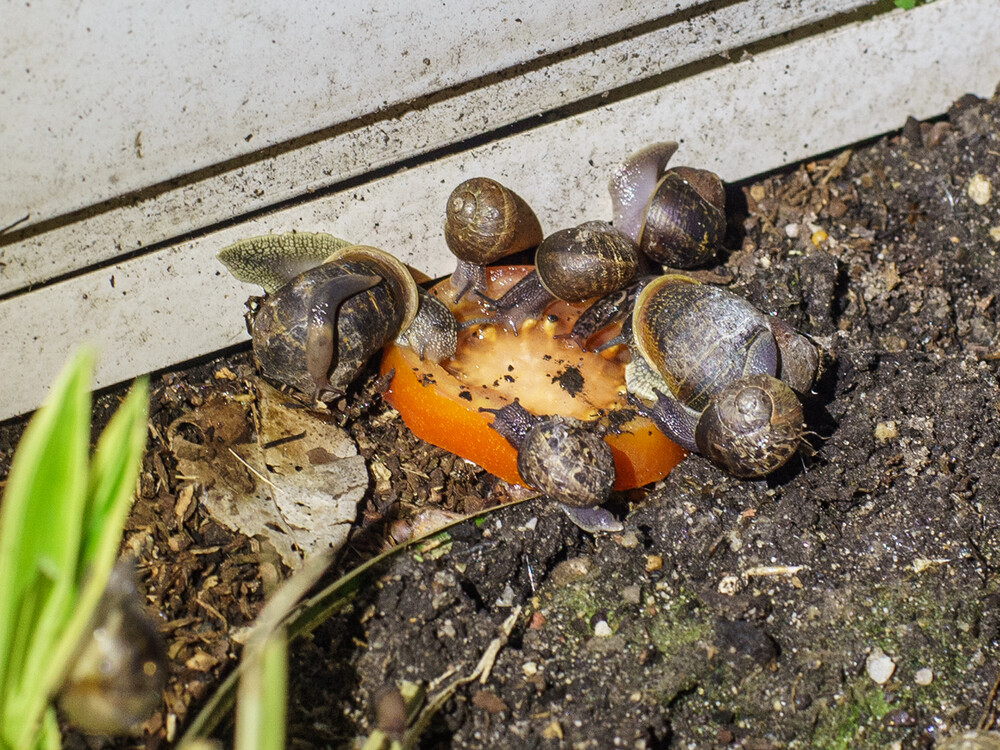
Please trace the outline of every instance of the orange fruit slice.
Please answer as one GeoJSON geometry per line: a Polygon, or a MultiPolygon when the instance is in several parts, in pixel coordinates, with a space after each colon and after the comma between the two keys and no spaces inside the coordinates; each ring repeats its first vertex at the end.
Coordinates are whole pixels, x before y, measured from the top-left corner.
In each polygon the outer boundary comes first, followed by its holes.
{"type": "MultiPolygon", "coordinates": [[[[687,453],[666,438],[648,419],[636,415],[625,399],[624,362],[616,348],[602,353],[583,350],[568,338],[558,338],[567,334],[585,306],[556,302],[547,309],[543,320],[526,322],[516,336],[500,324],[479,325],[460,331],[456,355],[438,365],[422,361],[412,348],[388,345],[379,368],[383,374],[394,371],[386,397],[415,436],[473,462],[507,482],[523,484],[516,467],[516,450],[490,426],[494,416],[482,409],[496,410],[517,399],[526,410],[538,415],[560,414],[589,421],[602,420],[609,428],[605,436],[617,465],[615,489],[635,488],[663,478],[687,453]]],[[[450,304],[455,292],[446,279],[430,291],[450,307],[460,323],[486,317],[475,300],[465,299],[457,305],[450,304]]],[[[532,269],[529,265],[488,268],[488,296],[497,298],[532,269]]]]}

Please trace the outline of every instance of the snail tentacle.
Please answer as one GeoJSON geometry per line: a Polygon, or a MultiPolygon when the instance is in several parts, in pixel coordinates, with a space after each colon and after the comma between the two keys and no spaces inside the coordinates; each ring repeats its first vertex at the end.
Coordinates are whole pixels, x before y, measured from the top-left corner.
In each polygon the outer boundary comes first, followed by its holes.
{"type": "Polygon", "coordinates": [[[609,192],[611,196],[613,217],[615,227],[635,242],[638,242],[646,206],[670,159],[678,148],[678,143],[671,141],[652,144],[632,154],[616,168],[609,183],[609,192]]]}
{"type": "Polygon", "coordinates": [[[476,293],[482,302],[490,311],[490,321],[504,325],[516,335],[526,320],[539,318],[547,307],[556,299],[544,287],[536,270],[533,270],[511,287],[498,299],[494,299],[477,290],[476,293]]]}

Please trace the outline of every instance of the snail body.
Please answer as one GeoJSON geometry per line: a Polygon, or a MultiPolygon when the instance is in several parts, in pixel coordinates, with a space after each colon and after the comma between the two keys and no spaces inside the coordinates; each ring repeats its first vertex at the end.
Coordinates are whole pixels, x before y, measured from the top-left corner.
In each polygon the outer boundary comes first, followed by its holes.
{"type": "Polygon", "coordinates": [[[268,278],[272,292],[254,300],[246,321],[260,370],[265,379],[321,401],[325,395],[341,393],[350,384],[370,357],[390,341],[399,338],[425,356],[437,361],[453,354],[458,327],[448,309],[420,291],[408,269],[392,255],[374,247],[344,244],[327,258],[288,278],[274,278],[273,265],[282,268],[287,264],[283,256],[286,235],[271,235],[241,242],[224,249],[225,261],[239,278],[268,278]]]}
{"type": "Polygon", "coordinates": [[[633,360],[626,368],[626,383],[630,393],[651,406],[649,412],[663,432],[682,447],[705,455],[715,464],[737,476],[761,476],[781,466],[802,443],[802,407],[789,384],[807,391],[816,375],[819,355],[810,341],[790,327],[762,313],[745,300],[724,289],[699,283],[688,277],[676,274],[661,276],[648,283],[638,297],[628,324],[633,360]]]}
{"type": "Polygon", "coordinates": [[[136,582],[133,559],[125,557],[117,562],[95,612],[94,620],[84,637],[59,695],[59,704],[72,723],[87,733],[111,735],[127,734],[148,718],[160,703],[167,676],[166,648],[154,621],[147,612],[136,582]]]}
{"type": "Polygon", "coordinates": [[[478,176],[462,182],[454,189],[448,198],[444,231],[446,243],[459,262],[452,277],[452,285],[456,290],[455,303],[471,290],[484,290],[484,267],[505,257],[538,245],[542,238],[541,227],[535,214],[521,197],[495,180],[478,176]]]}

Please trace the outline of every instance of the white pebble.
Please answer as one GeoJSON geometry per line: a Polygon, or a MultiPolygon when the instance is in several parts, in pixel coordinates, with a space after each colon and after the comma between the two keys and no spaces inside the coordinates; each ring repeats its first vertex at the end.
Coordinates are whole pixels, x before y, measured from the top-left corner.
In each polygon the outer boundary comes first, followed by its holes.
{"type": "Polygon", "coordinates": [[[914,682],[919,685],[923,686],[930,685],[933,680],[933,671],[929,668],[921,668],[914,674],[914,682]]]}
{"type": "Polygon", "coordinates": [[[868,658],[866,662],[866,666],[869,677],[876,683],[880,685],[886,683],[891,677],[895,670],[896,666],[895,662],[889,657],[883,653],[881,649],[876,648],[868,658]]]}
{"type": "Polygon", "coordinates": [[[608,623],[603,620],[599,620],[594,626],[594,634],[598,637],[608,637],[612,635],[612,631],[608,623]]]}
{"type": "Polygon", "coordinates": [[[978,205],[985,205],[990,201],[991,195],[991,183],[984,175],[977,173],[970,180],[967,187],[967,192],[970,198],[978,205]]]}

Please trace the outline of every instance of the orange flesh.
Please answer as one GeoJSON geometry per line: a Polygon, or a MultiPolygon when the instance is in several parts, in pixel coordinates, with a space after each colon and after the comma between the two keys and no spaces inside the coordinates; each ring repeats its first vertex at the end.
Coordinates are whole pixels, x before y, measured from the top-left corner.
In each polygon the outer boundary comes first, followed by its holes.
{"type": "MultiPolygon", "coordinates": [[[[386,397],[417,437],[472,461],[507,482],[523,484],[516,467],[516,449],[489,426],[494,416],[480,409],[498,409],[517,398],[523,407],[537,415],[559,414],[590,421],[618,409],[629,409],[624,397],[624,365],[615,352],[583,352],[574,342],[552,336],[568,333],[584,306],[556,302],[547,309],[543,320],[526,322],[516,336],[500,325],[484,325],[460,331],[457,354],[439,365],[422,361],[412,349],[391,345],[387,347],[380,367],[383,374],[395,369],[386,397]]],[[[615,458],[617,490],[641,486],[664,477],[686,454],[643,417],[637,417],[605,436],[615,458]]],[[[529,265],[489,268],[487,296],[496,298],[532,269],[529,265]]],[[[449,305],[460,322],[486,316],[476,303],[465,298],[458,306],[449,304],[455,292],[447,279],[430,292],[449,305]]]]}

